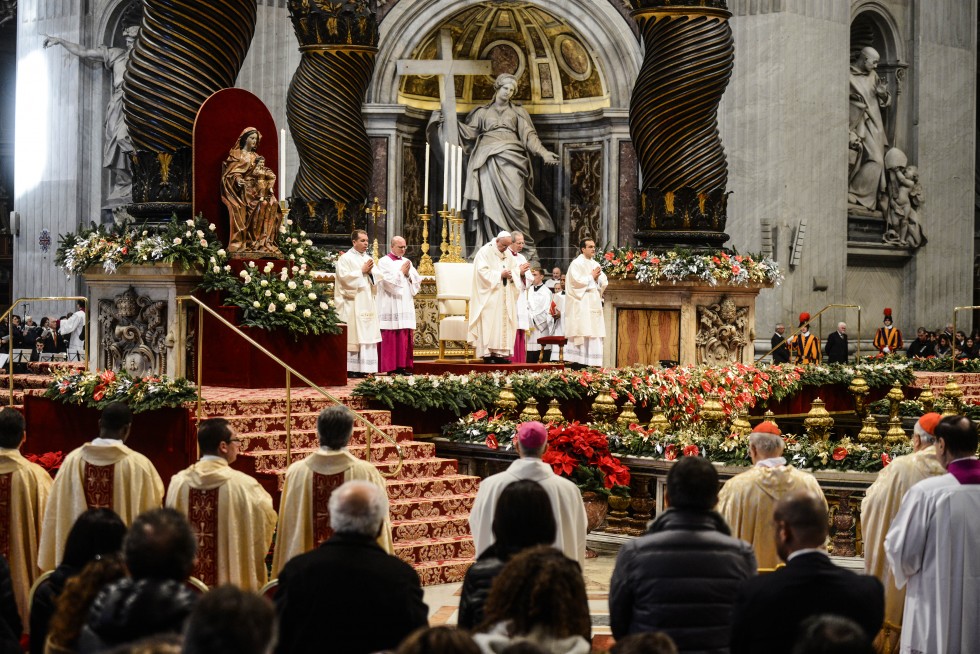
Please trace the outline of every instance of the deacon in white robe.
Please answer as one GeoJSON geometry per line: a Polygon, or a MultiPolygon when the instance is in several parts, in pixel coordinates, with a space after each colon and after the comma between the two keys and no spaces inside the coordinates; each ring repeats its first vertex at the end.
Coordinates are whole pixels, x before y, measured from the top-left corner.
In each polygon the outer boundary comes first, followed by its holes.
{"type": "Polygon", "coordinates": [[[533,268],[532,273],[532,284],[525,293],[527,308],[528,306],[530,328],[527,343],[528,361],[534,363],[538,362],[543,348],[538,342],[538,338],[551,335],[553,322],[550,312],[552,301],[552,293],[544,283],[543,272],[540,268],[533,268]]]}
{"type": "Polygon", "coordinates": [[[474,258],[474,270],[467,341],[474,345],[476,356],[481,357],[487,362],[505,362],[512,355],[517,325],[516,309],[519,297],[519,287],[513,280],[517,275],[513,267],[513,258],[508,249],[512,237],[509,232],[501,232],[494,240],[481,247],[474,258]]]}
{"type": "Polygon", "coordinates": [[[550,465],[542,461],[542,456],[547,447],[547,429],[541,422],[530,422],[520,425],[514,439],[516,449],[521,458],[511,463],[507,469],[485,479],[481,482],[469,519],[477,558],[495,541],[492,529],[493,518],[498,499],[504,488],[515,481],[530,480],[539,483],[549,495],[558,529],[554,546],[570,558],[584,565],[587,527],[587,519],[580,489],[571,481],[556,474],[550,465]]]}
{"type": "Polygon", "coordinates": [[[86,321],[85,304],[80,301],[76,301],[76,311],[68,318],[60,321],[58,329],[59,334],[68,337],[67,353],[69,361],[81,361],[84,355],[84,351],[85,347],[83,337],[86,321]]]}
{"type": "Polygon", "coordinates": [[[379,372],[410,372],[414,364],[414,331],[416,327],[416,315],[414,296],[420,291],[422,278],[413,265],[405,256],[407,245],[404,238],[396,236],[391,239],[391,251],[378,262],[376,277],[378,281],[377,304],[381,337],[379,372]]]}
{"type": "Polygon", "coordinates": [[[885,539],[885,551],[898,588],[907,586],[900,645],[900,652],[942,652],[946,654],[961,654],[980,652],[980,622],[977,618],[980,604],[980,556],[977,551],[980,535],[980,465],[976,457],[977,435],[975,427],[962,415],[941,420],[936,430],[936,455],[949,473],[920,481],[908,491],[885,539]]]}
{"type": "MultiPolygon", "coordinates": [[[[566,295],[564,291],[563,285],[560,281],[553,286],[552,304],[549,313],[552,319],[552,323],[551,336],[564,336],[564,316],[566,295]]],[[[548,346],[551,352],[551,360],[557,361],[558,346],[548,346]]]]}
{"type": "Polygon", "coordinates": [[[602,295],[608,283],[606,275],[601,272],[600,264],[593,259],[596,248],[593,239],[583,239],[579,245],[581,254],[570,264],[566,278],[567,283],[564,322],[564,330],[568,343],[565,348],[564,357],[567,362],[588,366],[602,366],[605,329],[603,314],[602,295]]]}
{"type": "Polygon", "coordinates": [[[378,344],[382,339],[378,320],[376,294],[376,280],[373,260],[368,253],[368,236],[364,230],[355,230],[352,234],[352,247],[337,260],[334,290],[335,304],[339,319],[347,325],[347,369],[354,377],[378,372],[378,344]]]}
{"type": "Polygon", "coordinates": [[[520,294],[517,304],[517,329],[511,362],[522,363],[527,360],[527,340],[530,323],[526,293],[532,282],[531,267],[525,256],[521,253],[524,247],[525,241],[524,235],[518,231],[512,231],[511,236],[512,242],[508,249],[509,253],[513,257],[514,281],[518,288],[520,294]]]}

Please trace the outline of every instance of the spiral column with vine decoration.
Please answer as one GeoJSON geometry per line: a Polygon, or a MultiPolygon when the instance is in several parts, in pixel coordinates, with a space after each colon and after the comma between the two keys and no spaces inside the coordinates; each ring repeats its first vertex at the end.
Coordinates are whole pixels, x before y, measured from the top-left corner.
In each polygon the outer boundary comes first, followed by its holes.
{"type": "Polygon", "coordinates": [[[290,202],[304,230],[318,236],[321,241],[344,243],[354,227],[364,226],[369,184],[373,165],[372,151],[361,112],[367,86],[373,73],[379,38],[376,13],[369,2],[358,0],[348,3],[310,3],[305,0],[289,0],[289,10],[302,56],[287,93],[287,120],[299,154],[300,166],[290,193],[290,202]]]}
{"type": "Polygon", "coordinates": [[[734,60],[733,35],[728,21],[731,15],[724,0],[636,0],[633,15],[640,27],[645,46],[645,56],[631,99],[629,125],[644,182],[641,192],[637,240],[643,244],[718,247],[730,238],[724,233],[727,217],[727,161],[718,130],[717,110],[732,73],[734,60]]]}
{"type": "Polygon", "coordinates": [[[133,203],[129,213],[152,219],[167,220],[173,212],[189,216],[192,196],[192,162],[191,149],[193,126],[198,111],[205,100],[216,91],[233,86],[246,56],[256,27],[257,9],[255,0],[144,0],[140,33],[131,53],[123,84],[125,121],[136,152],[131,155],[133,166],[133,203]]]}

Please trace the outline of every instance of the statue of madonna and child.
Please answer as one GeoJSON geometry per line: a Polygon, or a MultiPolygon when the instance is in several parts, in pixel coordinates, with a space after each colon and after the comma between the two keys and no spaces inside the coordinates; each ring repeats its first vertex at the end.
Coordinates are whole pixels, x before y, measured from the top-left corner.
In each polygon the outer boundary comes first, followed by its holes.
{"type": "Polygon", "coordinates": [[[253,127],[246,127],[235,142],[222,166],[222,200],[228,209],[230,226],[228,252],[232,256],[280,256],[281,252],[277,246],[276,241],[283,218],[274,190],[277,177],[274,171],[266,167],[264,158],[257,151],[262,135],[253,127]]]}

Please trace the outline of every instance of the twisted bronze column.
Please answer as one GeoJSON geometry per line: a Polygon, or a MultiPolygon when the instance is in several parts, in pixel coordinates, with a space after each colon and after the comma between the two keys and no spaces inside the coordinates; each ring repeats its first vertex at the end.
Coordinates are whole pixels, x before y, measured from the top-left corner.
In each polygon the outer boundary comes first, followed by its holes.
{"type": "Polygon", "coordinates": [[[133,154],[133,206],[130,213],[163,220],[169,218],[172,212],[189,215],[192,189],[192,168],[191,145],[194,120],[203,102],[216,91],[233,86],[246,56],[255,30],[257,9],[255,0],[145,0],[140,32],[131,55],[123,86],[125,119],[135,150],[133,154]]]}
{"type": "Polygon", "coordinates": [[[719,246],[729,239],[725,232],[727,197],[727,163],[717,126],[717,109],[733,70],[734,50],[726,0],[638,0],[633,15],[640,26],[645,46],[645,56],[631,100],[629,125],[643,178],[637,236],[639,243],[654,245],[700,247],[719,246]]]}
{"type": "Polygon", "coordinates": [[[300,165],[290,195],[294,218],[298,218],[304,230],[318,236],[318,240],[346,244],[352,228],[366,225],[365,209],[373,163],[372,151],[361,112],[367,86],[373,73],[378,41],[377,18],[371,3],[363,2],[340,4],[321,3],[317,6],[304,0],[289,0],[289,10],[302,56],[287,93],[287,119],[300,159],[300,165]]]}

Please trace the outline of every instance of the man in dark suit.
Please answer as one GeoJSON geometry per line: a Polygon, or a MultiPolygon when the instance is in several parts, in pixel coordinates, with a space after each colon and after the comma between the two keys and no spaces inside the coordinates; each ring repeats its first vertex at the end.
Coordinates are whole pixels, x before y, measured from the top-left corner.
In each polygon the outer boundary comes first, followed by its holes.
{"type": "Polygon", "coordinates": [[[774,334],[771,340],[771,348],[775,348],[772,353],[772,362],[775,364],[782,364],[789,363],[790,359],[790,351],[788,347],[784,336],[785,330],[785,325],[780,323],[776,325],[774,334]]]}
{"type": "Polygon", "coordinates": [[[415,629],[427,625],[427,609],[418,575],[412,567],[384,551],[376,542],[388,513],[388,501],[385,493],[374,484],[362,481],[350,481],[337,488],[329,498],[330,523],[335,534],[313,551],[293,557],[281,571],[275,602],[280,621],[278,654],[318,653],[326,651],[356,654],[396,649],[400,642],[415,629]]]}
{"type": "Polygon", "coordinates": [[[830,334],[827,339],[825,351],[828,363],[846,363],[848,359],[848,339],[846,331],[846,323],[840,321],[836,331],[830,334]]]}
{"type": "Polygon", "coordinates": [[[787,565],[774,572],[751,578],[742,584],[735,606],[731,654],[764,652],[774,654],[791,652],[802,623],[811,616],[826,614],[839,615],[852,619],[860,625],[870,645],[883,623],[884,609],[884,591],[881,582],[874,577],[856,574],[835,565],[823,549],[828,535],[828,512],[822,500],[811,493],[799,492],[786,496],[777,506],[775,512],[777,551],[787,565]]]}

